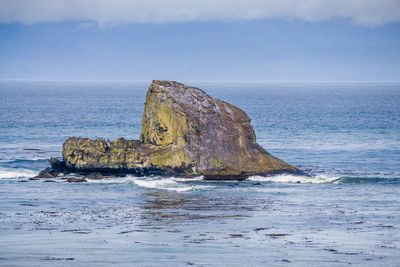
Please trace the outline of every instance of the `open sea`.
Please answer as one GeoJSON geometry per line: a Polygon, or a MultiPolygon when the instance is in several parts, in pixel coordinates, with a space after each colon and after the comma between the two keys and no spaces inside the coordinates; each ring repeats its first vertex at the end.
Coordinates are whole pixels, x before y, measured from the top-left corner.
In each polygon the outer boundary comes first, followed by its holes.
{"type": "Polygon", "coordinates": [[[351,264],[357,266],[400,266],[400,83],[220,83],[192,82],[187,84],[199,87],[212,96],[233,104],[246,111],[251,118],[259,144],[272,154],[298,167],[311,176],[278,175],[270,177],[255,176],[240,182],[204,181],[199,177],[194,179],[147,177],[112,178],[84,183],[67,183],[61,176],[54,179],[27,180],[46,167],[49,157],[61,157],[62,143],[70,136],[114,139],[118,137],[139,139],[146,92],[150,82],[68,82],[0,81],[0,266],[219,266],[342,266],[351,264]]]}

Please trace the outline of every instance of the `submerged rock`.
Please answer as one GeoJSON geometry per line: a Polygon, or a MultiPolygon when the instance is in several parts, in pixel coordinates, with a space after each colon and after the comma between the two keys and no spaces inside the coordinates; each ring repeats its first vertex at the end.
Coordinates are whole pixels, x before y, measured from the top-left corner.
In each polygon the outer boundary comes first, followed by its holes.
{"type": "Polygon", "coordinates": [[[211,97],[202,90],[179,83],[168,81],[153,81],[147,93],[141,131],[140,140],[128,140],[121,138],[111,141],[100,139],[79,138],[71,137],[63,144],[63,163],[68,170],[94,172],[110,172],[133,173],[139,175],[157,174],[164,175],[192,176],[203,175],[205,179],[244,179],[250,175],[264,175],[279,172],[299,172],[296,168],[270,154],[256,143],[256,137],[248,116],[244,111],[230,104],[211,97]]]}
{"type": "Polygon", "coordinates": [[[110,178],[122,177],[126,175],[122,174],[115,175],[117,174],[107,173],[95,172],[93,173],[86,173],[84,179],[95,180],[100,180],[110,178]]]}
{"type": "Polygon", "coordinates": [[[32,178],[56,178],[54,177],[58,176],[59,172],[58,171],[51,168],[47,168],[44,170],[40,171],[38,175],[32,178]]]}
{"type": "Polygon", "coordinates": [[[76,183],[84,182],[88,181],[84,178],[67,178],[67,182],[70,183],[76,183]]]}
{"type": "Polygon", "coordinates": [[[49,161],[48,161],[51,167],[49,168],[43,169],[45,170],[40,171],[38,175],[29,179],[30,180],[36,180],[40,178],[53,178],[57,177],[60,173],[67,173],[69,172],[67,169],[63,160],[61,160],[52,157],[49,161]]]}
{"type": "Polygon", "coordinates": [[[96,173],[90,173],[85,176],[84,179],[96,180],[100,180],[104,179],[104,178],[103,174],[99,172],[94,172],[96,173]]]}

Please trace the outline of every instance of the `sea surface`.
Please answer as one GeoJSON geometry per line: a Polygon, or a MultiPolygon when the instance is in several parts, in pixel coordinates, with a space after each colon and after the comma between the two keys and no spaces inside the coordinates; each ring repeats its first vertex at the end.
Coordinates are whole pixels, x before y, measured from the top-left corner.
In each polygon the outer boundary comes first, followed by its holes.
{"type": "Polygon", "coordinates": [[[357,266],[400,266],[400,83],[223,83],[187,82],[202,89],[212,96],[236,105],[246,111],[252,119],[258,142],[272,154],[296,166],[310,176],[279,175],[268,177],[255,176],[240,182],[204,181],[199,177],[192,179],[130,176],[83,183],[67,183],[63,176],[53,179],[27,180],[48,166],[49,157],[61,157],[61,144],[70,136],[114,139],[118,137],[138,140],[146,93],[150,82],[76,82],[0,81],[0,266],[108,266],[112,265],[161,266],[339,266],[351,264],[357,266]]]}

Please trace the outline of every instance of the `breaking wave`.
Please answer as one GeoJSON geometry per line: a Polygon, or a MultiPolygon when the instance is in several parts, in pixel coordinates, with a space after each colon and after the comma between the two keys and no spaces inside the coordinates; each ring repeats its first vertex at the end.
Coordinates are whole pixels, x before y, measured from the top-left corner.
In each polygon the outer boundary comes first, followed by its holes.
{"type": "Polygon", "coordinates": [[[263,185],[267,186],[271,183],[292,184],[347,184],[370,183],[400,183],[400,178],[352,177],[339,176],[317,175],[312,177],[287,174],[280,174],[282,175],[268,176],[252,176],[244,181],[211,181],[203,180],[203,177],[188,178],[166,177],[153,176],[143,177],[128,176],[121,178],[107,178],[100,180],[88,180],[89,183],[96,183],[105,184],[110,183],[131,184],[143,188],[183,192],[199,190],[206,190],[222,188],[228,186],[230,187],[234,183],[239,186],[243,185],[247,188],[252,187],[255,182],[259,185],[263,185]]]}
{"type": "Polygon", "coordinates": [[[188,178],[164,177],[142,177],[128,176],[121,178],[108,178],[100,180],[88,180],[88,182],[93,183],[129,183],[134,184],[140,187],[154,189],[160,189],[181,192],[197,190],[202,190],[212,188],[212,186],[202,184],[202,177],[188,178]]]}
{"type": "Polygon", "coordinates": [[[320,175],[312,177],[296,175],[288,174],[282,174],[280,175],[270,176],[264,177],[266,176],[253,176],[249,177],[249,181],[268,182],[289,183],[315,184],[328,183],[333,183],[339,181],[340,181],[341,177],[339,176],[331,176],[331,177],[324,175],[320,175]]]}
{"type": "Polygon", "coordinates": [[[28,178],[36,176],[39,173],[36,171],[34,171],[26,169],[20,168],[0,168],[0,179],[7,179],[24,178],[28,178]]]}
{"type": "Polygon", "coordinates": [[[270,176],[265,177],[261,176],[253,176],[249,177],[250,181],[264,182],[287,183],[310,184],[341,184],[374,183],[400,183],[400,177],[384,177],[386,178],[378,177],[373,177],[369,176],[365,177],[361,177],[333,175],[332,176],[324,175],[318,175],[309,177],[305,176],[286,174],[270,176]]]}
{"type": "MultiPolygon", "coordinates": [[[[107,184],[130,184],[142,188],[183,192],[201,190],[222,189],[226,187],[236,186],[250,188],[257,186],[264,186],[268,187],[271,183],[285,184],[289,185],[300,184],[319,184],[324,185],[333,184],[351,184],[374,183],[388,183],[398,185],[400,184],[400,173],[390,173],[366,173],[355,175],[350,175],[338,172],[330,174],[315,174],[311,176],[287,174],[281,174],[270,176],[252,176],[244,181],[209,181],[203,180],[203,177],[188,178],[168,177],[153,176],[139,177],[131,175],[124,177],[106,178],[99,180],[86,179],[88,183],[107,184]]],[[[34,170],[25,168],[25,164],[31,164],[33,161],[18,160],[7,163],[11,166],[4,166],[0,167],[0,179],[17,179],[30,178],[36,176],[39,172],[34,170]]],[[[62,182],[66,181],[65,176],[58,176],[55,181],[62,182]]],[[[69,174],[67,177],[74,177],[74,174],[69,174]]],[[[35,161],[41,164],[47,162],[35,161]]],[[[83,176],[77,175],[78,179],[83,176]]]]}

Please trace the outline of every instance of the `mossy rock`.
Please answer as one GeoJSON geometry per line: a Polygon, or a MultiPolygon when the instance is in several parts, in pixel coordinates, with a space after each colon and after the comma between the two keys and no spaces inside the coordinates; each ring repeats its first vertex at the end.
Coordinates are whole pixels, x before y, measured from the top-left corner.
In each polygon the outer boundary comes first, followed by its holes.
{"type": "Polygon", "coordinates": [[[148,91],[143,116],[140,140],[128,140],[120,138],[110,142],[103,139],[93,139],[71,137],[63,145],[63,159],[67,167],[71,169],[93,171],[99,171],[104,170],[145,174],[153,172],[168,175],[190,176],[203,175],[209,179],[240,179],[257,174],[261,175],[278,172],[299,172],[296,168],[285,162],[273,156],[256,143],[256,137],[248,116],[244,111],[230,104],[211,97],[202,90],[179,83],[168,81],[153,81],[148,91]]]}

